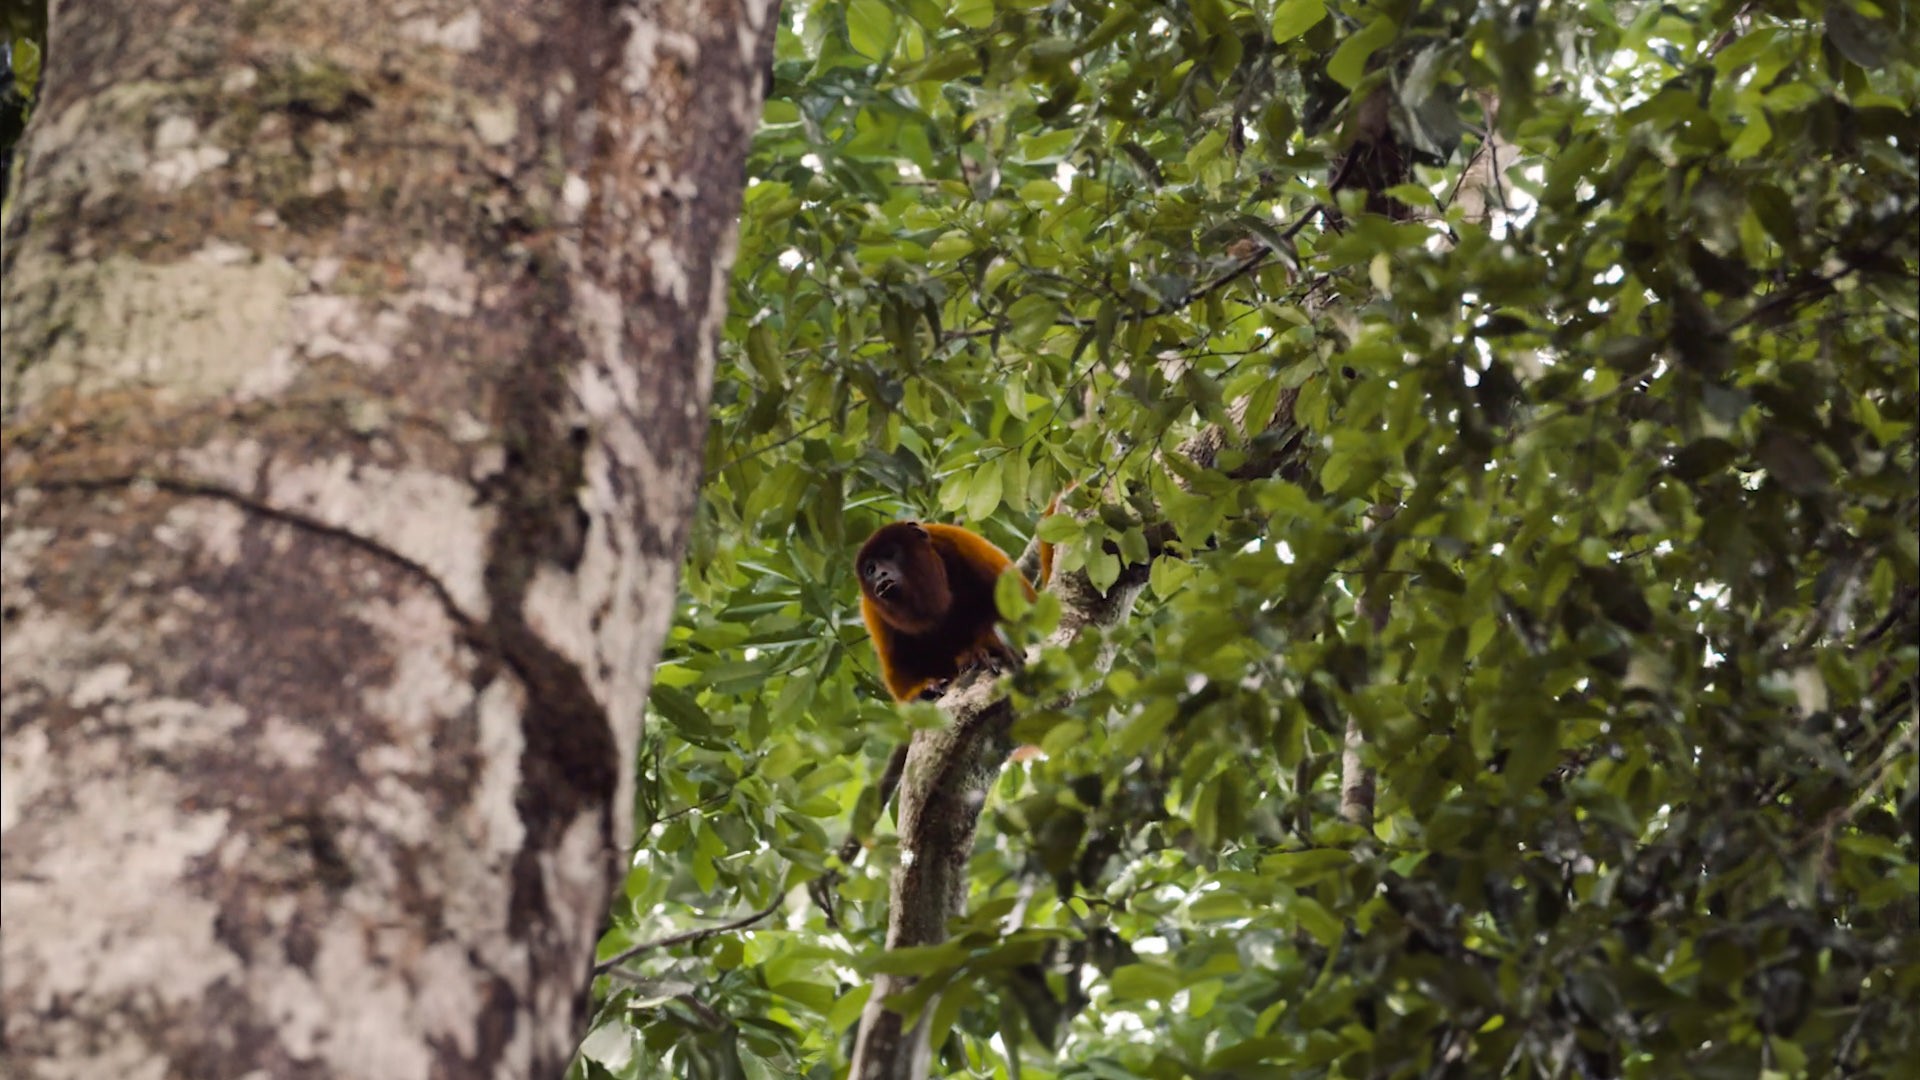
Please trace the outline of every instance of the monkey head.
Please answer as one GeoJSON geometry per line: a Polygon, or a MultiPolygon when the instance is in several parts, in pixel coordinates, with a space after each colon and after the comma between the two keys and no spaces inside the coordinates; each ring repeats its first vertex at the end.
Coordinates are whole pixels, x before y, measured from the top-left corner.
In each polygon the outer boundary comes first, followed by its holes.
{"type": "Polygon", "coordinates": [[[914,520],[889,524],[876,531],[861,548],[855,564],[862,592],[880,608],[888,623],[905,633],[919,633],[936,626],[953,605],[946,567],[926,528],[914,520]]]}

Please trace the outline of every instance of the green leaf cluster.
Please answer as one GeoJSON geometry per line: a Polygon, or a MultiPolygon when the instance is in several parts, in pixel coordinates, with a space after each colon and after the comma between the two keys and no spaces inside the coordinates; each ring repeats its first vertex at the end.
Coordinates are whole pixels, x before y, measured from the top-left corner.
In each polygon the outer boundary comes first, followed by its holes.
{"type": "MultiPolygon", "coordinates": [[[[990,1077],[1725,1076],[1896,1075],[1920,1048],[1915,691],[1920,508],[1916,476],[1920,82],[1911,12],[1869,0],[1521,5],[1300,0],[820,0],[788,5],[746,198],[702,495],[678,615],[650,704],[637,812],[642,846],[602,954],[788,899],[767,922],[646,956],[604,990],[580,1076],[835,1076],[875,971],[921,973],[941,1075],[990,1077]],[[1136,616],[1106,637],[1048,651],[1011,684],[1042,764],[1009,768],[990,796],[974,856],[969,914],[938,950],[885,954],[886,874],[899,855],[870,785],[910,726],[938,716],[887,702],[858,618],[850,555],[871,528],[904,515],[965,523],[1016,552],[1038,531],[1099,586],[1150,563],[1136,616]],[[1379,109],[1407,166],[1390,215],[1339,184],[1360,110],[1379,109]],[[1379,792],[1369,827],[1340,817],[1341,754],[1351,720],[1379,792]],[[1180,452],[1209,428],[1233,436],[1219,460],[1196,466],[1180,452]],[[1239,468],[1278,446],[1290,467],[1249,480],[1239,468]],[[852,868],[834,853],[848,828],[872,842],[852,868]],[[801,888],[832,876],[833,919],[801,888]]],[[[1058,614],[1043,601],[1015,630],[1030,637],[1058,614]]]]}
{"type": "Polygon", "coordinates": [[[47,36],[47,0],[6,0],[0,7],[0,199],[10,203],[10,180],[13,155],[37,95],[47,36]]]}

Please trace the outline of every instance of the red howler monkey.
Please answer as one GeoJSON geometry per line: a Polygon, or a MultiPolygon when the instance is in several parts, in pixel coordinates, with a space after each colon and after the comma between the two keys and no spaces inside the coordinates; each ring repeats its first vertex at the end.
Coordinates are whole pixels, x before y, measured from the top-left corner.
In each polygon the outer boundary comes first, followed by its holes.
{"type": "MultiPolygon", "coordinates": [[[[902,703],[926,695],[968,669],[982,664],[1017,663],[1019,659],[998,629],[999,612],[994,598],[999,578],[1009,571],[1020,574],[1006,554],[984,538],[961,526],[902,521],[881,527],[860,547],[855,567],[861,590],[861,607],[889,694],[902,703]]],[[[907,745],[897,746],[878,784],[879,807],[888,806],[903,774],[907,745]]],[[[859,835],[850,835],[839,849],[840,859],[851,864],[863,846],[859,835]]],[[[1040,545],[1042,585],[1049,579],[1053,557],[1052,544],[1040,545]]],[[[1014,751],[1012,760],[1027,760],[1039,750],[1024,746],[1014,751]]],[[[1022,574],[1021,585],[1030,598],[1036,594],[1022,574]]],[[[831,902],[822,901],[832,922],[831,902]]]]}
{"type": "MultiPolygon", "coordinates": [[[[897,701],[909,701],[975,666],[1018,663],[1019,658],[999,631],[995,591],[999,577],[1014,567],[1011,559],[996,546],[967,528],[907,521],[886,525],[875,532],[861,548],[855,563],[862,593],[861,607],[888,690],[897,701]]],[[[1022,575],[1021,584],[1030,599],[1035,592],[1022,575]]]]}

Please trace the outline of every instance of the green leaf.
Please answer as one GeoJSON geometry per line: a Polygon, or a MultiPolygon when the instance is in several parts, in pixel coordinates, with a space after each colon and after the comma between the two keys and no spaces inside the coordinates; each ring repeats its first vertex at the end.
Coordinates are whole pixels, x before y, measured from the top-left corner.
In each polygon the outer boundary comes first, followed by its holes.
{"type": "Polygon", "coordinates": [[[1110,986],[1115,997],[1122,1001],[1151,1002],[1165,1002],[1182,988],[1183,982],[1178,973],[1157,964],[1143,962],[1131,964],[1118,968],[1112,974],[1110,986]]]}
{"type": "Polygon", "coordinates": [[[23,98],[30,102],[35,99],[40,78],[42,57],[39,45],[29,37],[15,37],[11,44],[11,65],[15,84],[23,98]]]}
{"type": "Polygon", "coordinates": [[[946,82],[976,73],[979,69],[979,52],[970,46],[962,45],[929,55],[925,60],[901,71],[898,77],[903,82],[946,82]]]}
{"type": "Polygon", "coordinates": [[[984,29],[992,24],[995,13],[994,0],[954,0],[950,15],[958,23],[971,29],[984,29]]]}
{"type": "Polygon", "coordinates": [[[1893,30],[1885,21],[1866,17],[1848,0],[1828,0],[1824,14],[1827,38],[1842,55],[1864,69],[1877,70],[1887,63],[1893,30]]]}
{"type": "Polygon", "coordinates": [[[938,238],[927,248],[928,258],[940,262],[952,262],[975,251],[974,240],[965,231],[955,229],[949,231],[938,238]]]}
{"type": "Polygon", "coordinates": [[[1340,85],[1350,90],[1357,86],[1365,72],[1367,63],[1374,53],[1394,39],[1398,31],[1398,25],[1390,15],[1378,16],[1362,29],[1344,39],[1326,65],[1327,75],[1340,85]]]}
{"type": "Polygon", "coordinates": [[[887,50],[893,47],[893,11],[881,0],[849,0],[847,7],[847,42],[861,56],[875,60],[887,55],[887,50]]]}
{"type": "Polygon", "coordinates": [[[1740,161],[1753,157],[1772,140],[1773,132],[1763,110],[1756,108],[1745,115],[1745,122],[1739,133],[1728,147],[1727,156],[1729,160],[1740,161]]]}
{"type": "Polygon", "coordinates": [[[1272,880],[1303,888],[1334,873],[1343,872],[1353,865],[1353,855],[1346,850],[1334,848],[1322,848],[1301,851],[1280,853],[1267,856],[1260,861],[1261,874],[1272,880]]]}
{"type": "Polygon", "coordinates": [[[1137,755],[1162,735],[1178,715],[1177,703],[1169,699],[1156,698],[1149,701],[1132,720],[1124,727],[1114,743],[1115,752],[1124,758],[1129,758],[1137,755]]]}
{"type": "MultiPolygon", "coordinates": [[[[1019,161],[1034,165],[1052,164],[1060,160],[1082,137],[1081,132],[1070,128],[1041,134],[1022,140],[1019,161]]],[[[1060,194],[1058,186],[1053,186],[1048,201],[1056,200],[1060,194]]]]}
{"type": "Polygon", "coordinates": [[[1154,560],[1149,568],[1149,585],[1155,596],[1161,599],[1169,598],[1194,578],[1196,572],[1190,564],[1181,558],[1162,557],[1154,560]]]}
{"type": "Polygon", "coordinates": [[[1050,205],[1058,201],[1063,195],[1061,188],[1050,179],[1035,179],[1027,182],[1020,187],[1018,194],[1022,201],[1031,204],[1050,205]]]}
{"type": "Polygon", "coordinates": [[[1118,580],[1122,567],[1120,559],[1115,555],[1103,549],[1097,549],[1086,553],[1085,569],[1090,583],[1103,593],[1111,589],[1118,580]]]}
{"type": "Polygon", "coordinates": [[[910,975],[924,977],[932,973],[949,971],[958,967],[965,961],[969,950],[960,942],[952,941],[937,945],[877,950],[862,954],[857,961],[861,970],[870,974],[910,975]]]}
{"type": "Polygon", "coordinates": [[[1275,10],[1272,22],[1272,37],[1275,43],[1283,44],[1301,35],[1323,20],[1327,13],[1323,0],[1282,0],[1275,10]]]}
{"type": "Polygon", "coordinates": [[[1071,543],[1078,540],[1083,534],[1084,524],[1070,514],[1064,513],[1053,513],[1042,518],[1036,530],[1037,535],[1040,539],[1057,545],[1071,543]]]}
{"type": "Polygon", "coordinates": [[[650,702],[656,710],[686,737],[695,738],[712,735],[714,731],[713,723],[705,710],[700,707],[693,695],[673,686],[656,683],[650,696],[650,702]]]}
{"type": "Polygon", "coordinates": [[[1318,901],[1306,896],[1297,896],[1286,904],[1287,914],[1300,929],[1307,933],[1324,946],[1331,947],[1338,944],[1344,933],[1343,923],[1318,901]]]}
{"type": "Polygon", "coordinates": [[[712,829],[702,822],[697,822],[692,827],[694,844],[688,867],[696,885],[702,892],[712,892],[718,883],[716,860],[726,853],[726,845],[712,829]]]}
{"type": "Polygon", "coordinates": [[[965,507],[967,520],[976,524],[987,521],[998,508],[1003,498],[1003,487],[1005,455],[980,464],[968,472],[967,493],[965,507]]]}
{"type": "Polygon", "coordinates": [[[1206,1058],[1206,1068],[1211,1071],[1225,1071],[1237,1076],[1246,1067],[1269,1061],[1287,1061],[1292,1058],[1296,1040],[1290,1037],[1268,1036],[1242,1040],[1225,1046],[1206,1058]]]}
{"type": "Polygon", "coordinates": [[[1207,133],[1194,143],[1188,152],[1185,162],[1188,168],[1197,172],[1208,163],[1219,157],[1226,144],[1226,136],[1224,132],[1214,131],[1207,133]]]}
{"type": "Polygon", "coordinates": [[[634,1031],[622,1023],[616,1021],[596,1026],[580,1044],[579,1053],[582,1057],[595,1062],[616,1075],[627,1069],[634,1057],[634,1031]]]}

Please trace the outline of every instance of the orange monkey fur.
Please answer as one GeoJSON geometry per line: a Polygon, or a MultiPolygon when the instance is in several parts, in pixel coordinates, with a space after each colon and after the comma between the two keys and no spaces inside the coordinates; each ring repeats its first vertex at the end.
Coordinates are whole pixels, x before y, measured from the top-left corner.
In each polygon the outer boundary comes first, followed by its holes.
{"type": "MultiPolygon", "coordinates": [[[[1014,567],[1011,558],[990,542],[964,527],[908,521],[892,523],[876,531],[861,548],[855,563],[862,593],[861,608],[889,691],[897,701],[915,700],[931,687],[978,665],[1018,664],[1019,659],[996,626],[1000,616],[993,597],[999,577],[1014,567]]],[[[1022,575],[1021,583],[1030,598],[1035,592],[1022,575]]]]}
{"type": "MultiPolygon", "coordinates": [[[[1055,557],[1055,544],[1041,541],[1038,546],[1038,574],[1042,589],[1052,580],[1055,557]]],[[[1063,498],[1077,485],[1071,483],[1052,499],[1042,513],[1042,518],[1057,513],[1063,498]]]]}

